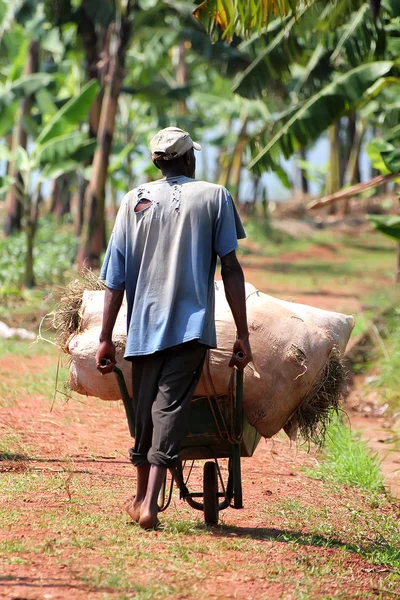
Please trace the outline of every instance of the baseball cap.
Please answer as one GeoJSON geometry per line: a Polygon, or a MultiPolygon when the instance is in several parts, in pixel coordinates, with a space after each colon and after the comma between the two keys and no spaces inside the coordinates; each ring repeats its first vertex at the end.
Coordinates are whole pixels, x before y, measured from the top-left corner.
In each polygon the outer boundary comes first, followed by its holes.
{"type": "Polygon", "coordinates": [[[201,150],[201,146],[197,143],[193,141],[188,132],[176,127],[168,127],[161,130],[151,139],[150,146],[151,154],[153,159],[171,160],[182,156],[192,148],[196,150],[201,150]]]}

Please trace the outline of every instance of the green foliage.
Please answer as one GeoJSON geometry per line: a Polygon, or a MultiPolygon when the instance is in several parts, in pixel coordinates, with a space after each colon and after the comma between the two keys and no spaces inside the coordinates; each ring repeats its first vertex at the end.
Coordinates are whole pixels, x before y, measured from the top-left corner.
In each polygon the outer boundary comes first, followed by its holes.
{"type": "Polygon", "coordinates": [[[272,132],[267,128],[259,138],[253,139],[251,144],[253,157],[249,167],[261,173],[265,169],[271,168],[281,155],[288,158],[298,149],[309,144],[314,141],[333,123],[346,113],[352,111],[357,107],[366,102],[368,97],[366,93],[375,82],[389,73],[394,63],[390,61],[377,61],[377,62],[360,66],[340,76],[321,91],[314,95],[298,107],[289,110],[274,126],[272,132]]]}
{"type": "Polygon", "coordinates": [[[400,216],[396,215],[368,215],[368,219],[375,229],[400,243],[400,216]]]}
{"type": "MultiPolygon", "coordinates": [[[[75,257],[77,246],[77,240],[71,236],[70,231],[57,228],[53,219],[48,217],[40,222],[37,233],[34,251],[35,267],[35,274],[38,284],[45,285],[62,282],[66,271],[70,269],[75,257]]],[[[25,267],[26,237],[22,232],[0,240],[0,290],[22,285],[24,277],[25,267]]]]}
{"type": "Polygon", "coordinates": [[[82,88],[81,92],[73,97],[56,113],[38,137],[37,142],[42,144],[60,136],[64,136],[74,131],[79,123],[89,115],[90,108],[95,98],[99,91],[99,86],[96,80],[91,80],[82,88]]]}
{"type": "MultiPolygon", "coordinates": [[[[290,65],[300,56],[300,45],[296,35],[289,35],[291,31],[298,23],[296,16],[289,19],[275,20],[267,27],[266,33],[240,45],[238,49],[243,53],[253,59],[246,69],[235,78],[232,90],[247,98],[256,98],[262,96],[271,84],[271,80],[282,80],[290,71],[290,65]]],[[[302,15],[308,8],[303,8],[301,12],[302,15]]]]}
{"type": "Polygon", "coordinates": [[[37,164],[42,165],[54,164],[58,165],[60,161],[64,160],[70,156],[81,147],[83,143],[87,141],[87,135],[83,132],[75,131],[70,133],[69,133],[52,138],[42,144],[37,146],[36,149],[35,156],[37,164]]]}
{"type": "Polygon", "coordinates": [[[394,173],[400,173],[400,149],[391,149],[389,150],[382,150],[381,154],[383,161],[389,172],[394,173]]]}
{"type": "MultiPolygon", "coordinates": [[[[384,175],[391,173],[400,173],[400,127],[397,123],[396,126],[389,129],[383,137],[375,138],[371,140],[367,147],[367,152],[371,160],[373,167],[379,170],[384,175]]],[[[393,105],[388,108],[393,110],[393,105]]],[[[395,90],[399,91],[398,86],[395,90]]]]}
{"type": "Polygon", "coordinates": [[[17,97],[23,97],[31,95],[37,91],[49,85],[53,78],[50,74],[42,73],[33,73],[35,74],[25,75],[15,81],[4,89],[2,92],[7,100],[8,100],[10,92],[17,97]]]}
{"type": "Polygon", "coordinates": [[[382,151],[388,150],[389,146],[388,143],[384,140],[380,138],[374,138],[368,145],[366,149],[368,156],[371,160],[371,164],[375,169],[379,170],[382,175],[386,175],[390,172],[386,166],[383,160],[382,155],[382,151]]]}
{"type": "Polygon", "coordinates": [[[373,493],[383,492],[384,487],[382,474],[380,470],[380,462],[376,454],[372,453],[368,447],[366,442],[361,439],[360,435],[352,432],[350,428],[337,418],[331,424],[328,429],[324,460],[316,468],[307,471],[311,476],[323,480],[351,486],[373,493]]]}
{"type": "MultiPolygon", "coordinates": [[[[246,37],[255,33],[260,34],[271,18],[282,17],[290,13],[296,15],[304,5],[317,4],[316,0],[308,0],[304,2],[296,0],[205,0],[194,11],[195,16],[205,28],[213,40],[218,39],[218,35],[222,30],[222,35],[229,43],[236,34],[246,37]]],[[[341,0],[327,3],[326,18],[327,24],[332,29],[343,23],[350,13],[357,10],[364,4],[364,0],[341,0]]]]}

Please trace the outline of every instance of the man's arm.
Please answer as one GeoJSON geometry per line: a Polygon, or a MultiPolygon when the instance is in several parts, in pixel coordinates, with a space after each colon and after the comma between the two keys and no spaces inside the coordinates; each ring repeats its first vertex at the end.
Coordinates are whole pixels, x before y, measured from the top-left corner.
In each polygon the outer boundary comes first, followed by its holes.
{"type": "Polygon", "coordinates": [[[237,259],[235,250],[221,258],[221,274],[225,289],[226,298],[231,309],[237,330],[237,339],[234,345],[232,358],[229,364],[230,367],[235,366],[242,370],[252,359],[251,348],[249,342],[249,335],[247,321],[245,296],[244,277],[242,269],[237,259]],[[237,357],[237,352],[242,352],[244,356],[243,360],[237,357]]]}
{"type": "Polygon", "coordinates": [[[104,301],[102,328],[99,339],[100,343],[96,356],[96,361],[97,369],[103,374],[111,373],[116,363],[116,352],[115,347],[112,341],[112,332],[123,300],[124,290],[114,290],[106,287],[104,301]],[[102,366],[101,364],[102,359],[110,360],[110,364],[102,366]]]}

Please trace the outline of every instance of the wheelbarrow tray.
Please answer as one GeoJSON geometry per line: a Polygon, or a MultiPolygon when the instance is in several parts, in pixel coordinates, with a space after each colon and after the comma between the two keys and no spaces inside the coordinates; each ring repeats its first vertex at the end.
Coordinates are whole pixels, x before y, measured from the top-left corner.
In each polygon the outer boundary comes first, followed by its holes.
{"type": "Polygon", "coordinates": [[[181,460],[190,460],[220,458],[230,458],[232,454],[232,443],[240,442],[240,454],[243,458],[252,456],[258,444],[261,437],[254,427],[249,424],[246,418],[242,415],[242,423],[239,428],[240,434],[237,439],[232,439],[233,423],[233,409],[231,399],[227,396],[219,396],[217,397],[194,397],[191,402],[188,432],[182,442],[180,456],[181,460]]]}

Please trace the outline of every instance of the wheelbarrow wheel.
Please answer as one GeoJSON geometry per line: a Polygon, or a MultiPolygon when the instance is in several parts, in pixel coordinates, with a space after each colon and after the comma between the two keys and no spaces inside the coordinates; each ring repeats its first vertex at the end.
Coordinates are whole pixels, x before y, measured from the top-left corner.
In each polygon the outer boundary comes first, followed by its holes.
{"type": "Polygon", "coordinates": [[[204,464],[203,479],[203,492],[204,514],[204,519],[206,524],[214,525],[218,524],[219,511],[218,490],[218,474],[216,465],[214,461],[209,461],[204,464]]]}

